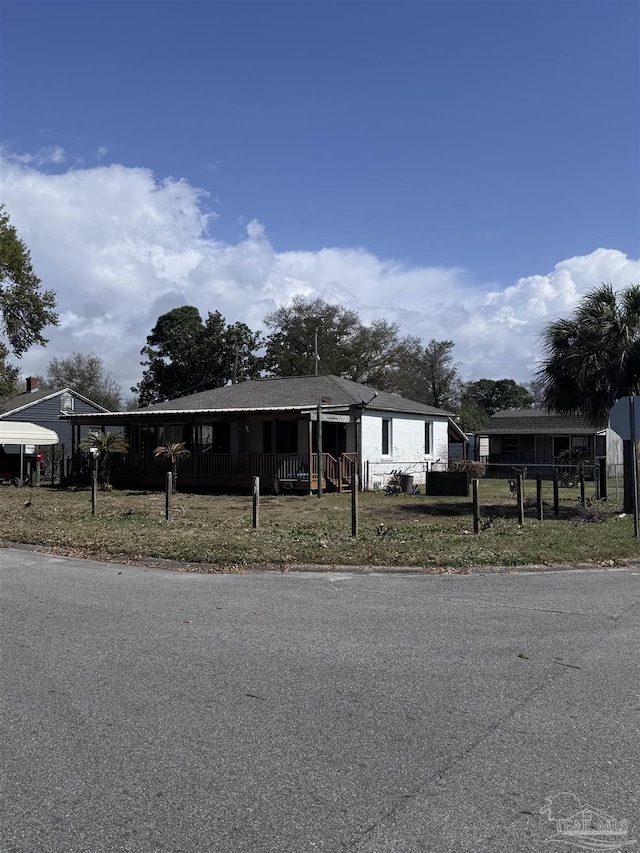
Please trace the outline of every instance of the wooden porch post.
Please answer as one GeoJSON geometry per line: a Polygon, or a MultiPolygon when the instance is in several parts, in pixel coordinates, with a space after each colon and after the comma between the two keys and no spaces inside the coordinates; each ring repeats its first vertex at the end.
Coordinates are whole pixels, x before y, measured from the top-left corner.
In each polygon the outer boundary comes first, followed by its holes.
{"type": "Polygon", "coordinates": [[[318,498],[322,497],[323,462],[322,441],[322,422],[321,403],[318,403],[317,410],[317,460],[318,466],[318,498]]]}
{"type": "Polygon", "coordinates": [[[309,414],[308,441],[308,492],[310,496],[312,493],[312,473],[313,451],[313,442],[312,438],[313,426],[313,422],[309,414]]]}
{"type": "Polygon", "coordinates": [[[362,443],[361,436],[363,407],[360,416],[355,421],[355,437],[356,457],[355,466],[358,479],[358,483],[359,489],[363,490],[368,489],[369,485],[368,471],[367,473],[366,480],[363,476],[361,447],[362,443]]]}

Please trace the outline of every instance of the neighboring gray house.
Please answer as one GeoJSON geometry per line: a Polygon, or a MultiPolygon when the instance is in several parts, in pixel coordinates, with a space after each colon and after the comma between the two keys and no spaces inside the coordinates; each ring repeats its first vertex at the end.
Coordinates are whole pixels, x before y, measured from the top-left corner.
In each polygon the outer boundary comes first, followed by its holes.
{"type": "Polygon", "coordinates": [[[568,450],[580,450],[585,452],[592,463],[598,458],[606,458],[608,465],[622,464],[622,439],[606,424],[594,427],[585,417],[555,414],[543,409],[519,409],[500,411],[491,416],[485,429],[478,432],[477,456],[490,464],[517,465],[557,464],[559,453],[568,450]]]}
{"type": "MultiPolygon", "coordinates": [[[[180,483],[195,486],[247,486],[256,475],[268,484],[277,481],[281,488],[310,493],[318,488],[318,411],[322,412],[322,488],[337,490],[349,488],[356,470],[365,489],[382,483],[393,469],[413,474],[416,482],[424,482],[425,472],[435,464],[446,466],[450,433],[460,440],[465,437],[448,412],[332,375],[289,377],[253,380],[202,392],[128,412],[109,413],[109,423],[123,426],[130,443],[130,453],[112,461],[114,480],[133,485],[158,485],[163,482],[165,466],[153,457],[153,450],[163,443],[184,442],[191,451],[191,457],[180,460],[180,483]]],[[[77,412],[68,416],[71,423],[86,428],[102,420],[100,415],[77,412]]]]}
{"type": "Polygon", "coordinates": [[[0,421],[30,422],[55,431],[59,435],[60,445],[64,444],[66,453],[70,454],[72,450],[72,425],[63,417],[71,413],[90,414],[104,413],[109,411],[70,388],[65,388],[55,391],[40,389],[37,377],[29,377],[26,381],[26,391],[0,403],[0,421]]]}

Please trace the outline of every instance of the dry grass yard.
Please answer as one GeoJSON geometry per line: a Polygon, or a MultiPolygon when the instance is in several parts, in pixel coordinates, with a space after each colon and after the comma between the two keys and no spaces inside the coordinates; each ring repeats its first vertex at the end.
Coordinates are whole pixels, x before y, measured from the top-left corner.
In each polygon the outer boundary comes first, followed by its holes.
{"type": "Polygon", "coordinates": [[[528,564],[580,563],[611,564],[626,558],[640,557],[640,545],[633,537],[632,517],[621,516],[618,490],[607,503],[588,499],[586,508],[581,507],[576,489],[562,489],[559,517],[553,515],[551,484],[545,484],[545,521],[536,521],[535,483],[527,484],[525,525],[518,525],[516,502],[505,481],[480,480],[481,531],[474,536],[471,499],[364,493],[360,496],[358,539],[352,539],[350,494],[327,494],[322,497],[261,496],[259,530],[252,529],[252,497],[176,493],[169,524],[164,519],[164,494],[156,492],[115,491],[98,493],[96,517],[91,516],[90,490],[1,487],[0,492],[0,540],[3,544],[28,543],[62,554],[102,559],[149,561],[160,558],[187,564],[207,564],[202,570],[239,570],[259,565],[293,566],[297,564],[399,566],[463,570],[480,566],[512,567],[528,564]]]}

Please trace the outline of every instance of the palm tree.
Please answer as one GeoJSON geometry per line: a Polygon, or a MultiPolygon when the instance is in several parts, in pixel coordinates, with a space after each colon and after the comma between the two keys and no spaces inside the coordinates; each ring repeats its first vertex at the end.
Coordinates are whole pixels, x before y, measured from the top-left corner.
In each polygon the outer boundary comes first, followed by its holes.
{"type": "Polygon", "coordinates": [[[610,284],[603,284],[588,293],[570,318],[558,320],[549,325],[542,335],[544,359],[537,373],[542,386],[543,399],[547,408],[553,411],[586,415],[596,426],[606,422],[611,408],[618,399],[640,393],[640,283],[616,292],[610,284]]]}
{"type": "Polygon", "coordinates": [[[112,453],[127,453],[129,448],[129,441],[120,433],[114,433],[101,431],[98,433],[90,433],[83,438],[80,443],[80,448],[89,451],[95,451],[98,459],[98,468],[102,489],[109,489],[111,486],[110,482],[109,455],[112,453]]]}
{"type": "Polygon", "coordinates": [[[163,458],[165,459],[172,474],[172,491],[176,492],[177,484],[177,463],[178,459],[190,456],[190,452],[186,447],[185,442],[178,442],[174,443],[169,443],[157,447],[154,451],[155,458],[163,458]]]}
{"type": "MultiPolygon", "coordinates": [[[[631,285],[617,293],[610,284],[603,284],[587,294],[570,319],[553,322],[543,333],[544,359],[537,374],[542,386],[543,401],[548,409],[562,413],[582,413],[598,427],[607,425],[610,410],[618,399],[640,394],[640,284],[631,285]]],[[[633,511],[632,471],[634,451],[637,457],[638,449],[625,442],[624,465],[624,511],[633,511]]]]}
{"type": "Polygon", "coordinates": [[[567,449],[560,452],[556,458],[562,464],[573,466],[579,466],[581,463],[590,462],[590,456],[588,452],[582,449],[567,449]]]}
{"type": "Polygon", "coordinates": [[[581,467],[585,463],[590,461],[590,457],[589,453],[582,449],[567,449],[562,451],[557,455],[556,460],[559,466],[556,470],[559,476],[561,484],[565,486],[573,486],[578,479],[578,474],[581,467]]]}

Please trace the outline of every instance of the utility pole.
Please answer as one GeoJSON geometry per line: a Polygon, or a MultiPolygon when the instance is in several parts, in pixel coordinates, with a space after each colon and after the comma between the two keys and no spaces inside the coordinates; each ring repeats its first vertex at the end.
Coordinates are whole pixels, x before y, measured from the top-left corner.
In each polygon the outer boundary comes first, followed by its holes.
{"type": "Polygon", "coordinates": [[[319,361],[318,352],[318,328],[316,327],[314,331],[314,375],[317,376],[318,374],[318,359],[319,361]]]}
{"type": "Polygon", "coordinates": [[[232,380],[232,384],[236,384],[238,380],[237,380],[239,364],[240,350],[239,344],[236,348],[234,362],[232,380]]]}

